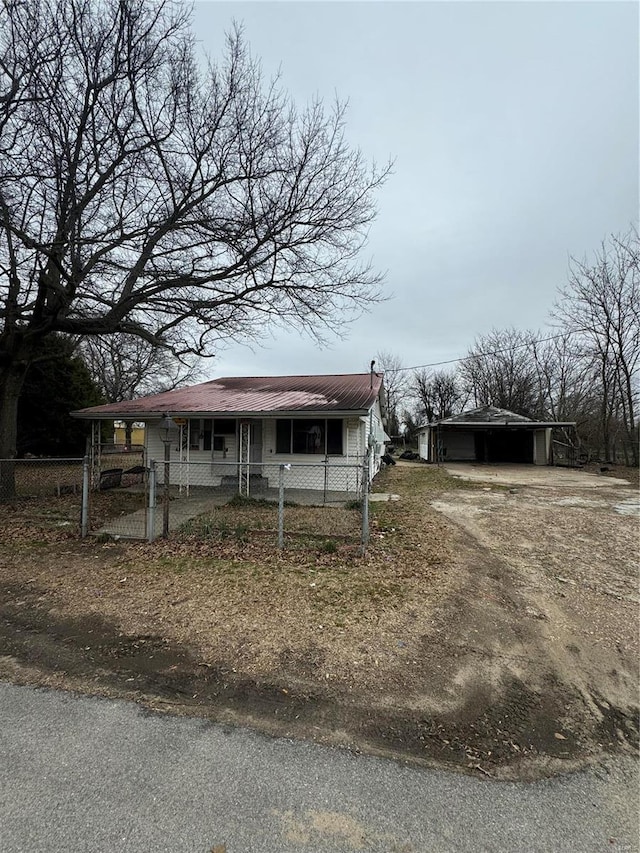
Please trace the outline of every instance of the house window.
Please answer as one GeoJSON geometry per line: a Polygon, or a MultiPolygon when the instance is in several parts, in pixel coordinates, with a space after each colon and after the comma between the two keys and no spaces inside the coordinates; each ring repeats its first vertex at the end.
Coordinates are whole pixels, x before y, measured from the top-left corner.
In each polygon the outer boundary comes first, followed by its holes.
{"type": "Polygon", "coordinates": [[[281,419],[276,421],[276,453],[281,454],[291,453],[291,419],[281,419]]]}
{"type": "Polygon", "coordinates": [[[276,424],[276,453],[281,454],[322,455],[343,455],[343,419],[277,419],[276,424]]]}
{"type": "Polygon", "coordinates": [[[191,450],[213,451],[215,452],[224,451],[228,443],[225,439],[229,436],[235,436],[236,428],[236,423],[234,419],[209,419],[191,419],[189,423],[190,435],[189,446],[191,450]]]}
{"type": "Polygon", "coordinates": [[[202,449],[206,451],[211,450],[212,442],[212,419],[204,419],[203,421],[202,440],[202,449]]]}
{"type": "Polygon", "coordinates": [[[343,421],[340,419],[327,419],[327,455],[342,455],[343,451],[343,421]]]}
{"type": "Polygon", "coordinates": [[[200,450],[200,440],[201,436],[200,431],[200,420],[191,419],[189,423],[189,446],[190,450],[200,450]]]}

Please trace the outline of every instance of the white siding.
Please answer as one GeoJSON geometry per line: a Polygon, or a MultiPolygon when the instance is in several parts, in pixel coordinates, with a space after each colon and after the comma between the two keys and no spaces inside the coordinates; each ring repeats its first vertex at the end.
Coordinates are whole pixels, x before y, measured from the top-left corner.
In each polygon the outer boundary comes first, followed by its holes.
{"type": "Polygon", "coordinates": [[[381,463],[381,458],[385,452],[385,431],[383,426],[381,409],[379,400],[377,398],[369,415],[365,419],[365,451],[369,443],[370,435],[372,438],[371,444],[372,452],[370,459],[370,480],[380,471],[381,463]]]}
{"type": "Polygon", "coordinates": [[[366,428],[367,418],[348,418],[346,422],[347,439],[346,450],[348,460],[360,462],[364,455],[366,448],[366,428]]]}
{"type": "Polygon", "coordinates": [[[284,464],[292,464],[292,469],[285,472],[285,487],[294,488],[307,488],[317,490],[355,491],[358,481],[358,473],[355,466],[359,464],[357,450],[359,439],[364,440],[362,433],[363,426],[355,419],[343,419],[343,455],[330,455],[326,467],[324,454],[277,454],[276,449],[276,419],[271,418],[264,421],[263,430],[263,457],[265,464],[262,474],[268,478],[270,488],[277,488],[279,480],[279,465],[284,464]]]}
{"type": "MultiPolygon", "coordinates": [[[[374,476],[380,468],[380,457],[384,452],[384,432],[379,404],[376,404],[372,417],[341,418],[343,425],[343,454],[329,456],[327,466],[323,454],[277,454],[276,449],[276,418],[269,418],[262,420],[262,468],[255,467],[251,470],[256,473],[260,471],[271,489],[278,486],[280,464],[293,464],[292,470],[285,471],[285,485],[290,488],[307,488],[316,490],[355,491],[359,488],[361,464],[366,452],[370,423],[374,441],[370,477],[374,476]]],[[[187,456],[189,471],[185,464],[181,465],[179,430],[171,432],[172,482],[192,485],[219,486],[223,476],[236,476],[238,469],[238,446],[236,436],[225,436],[226,453],[189,449],[187,456]]],[[[157,461],[158,482],[163,483],[164,444],[159,429],[160,421],[149,421],[145,432],[147,459],[157,461]]]]}
{"type": "Polygon", "coordinates": [[[430,444],[430,436],[431,432],[428,428],[418,433],[418,452],[420,457],[426,461],[430,461],[430,454],[429,450],[430,444]]]}
{"type": "MultiPolygon", "coordinates": [[[[172,482],[178,485],[220,486],[222,477],[237,474],[237,444],[235,435],[225,436],[225,451],[218,451],[189,449],[185,451],[185,458],[181,458],[180,447],[180,430],[176,429],[171,431],[171,447],[170,454],[172,482]]],[[[159,429],[159,421],[149,421],[145,432],[147,461],[155,460],[157,464],[157,476],[159,484],[164,482],[164,469],[162,465],[164,458],[164,445],[159,429]]]]}
{"type": "Polygon", "coordinates": [[[545,428],[534,431],[534,457],[533,455],[534,464],[541,465],[547,465],[549,461],[549,452],[551,437],[551,428],[545,428]]]}

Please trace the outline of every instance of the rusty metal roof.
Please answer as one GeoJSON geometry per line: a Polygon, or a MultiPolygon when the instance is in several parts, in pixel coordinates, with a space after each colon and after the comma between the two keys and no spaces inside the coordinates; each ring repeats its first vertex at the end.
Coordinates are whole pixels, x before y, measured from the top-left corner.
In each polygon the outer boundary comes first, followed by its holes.
{"type": "Polygon", "coordinates": [[[195,385],[133,400],[81,409],[72,413],[76,417],[95,419],[127,419],[143,420],[164,414],[179,416],[195,414],[256,415],[310,413],[343,413],[366,414],[379,394],[382,386],[382,375],[365,373],[360,374],[258,377],[225,377],[195,385]]]}
{"type": "Polygon", "coordinates": [[[535,421],[525,416],[500,408],[489,405],[466,411],[425,425],[419,429],[426,429],[431,426],[440,425],[444,427],[462,427],[466,426],[479,428],[502,427],[542,428],[553,427],[568,427],[575,426],[575,422],[545,421],[535,421]]]}
{"type": "Polygon", "coordinates": [[[438,422],[442,424],[467,423],[498,423],[502,424],[506,422],[513,423],[533,423],[532,419],[522,415],[500,408],[492,406],[484,406],[445,418],[438,422]]]}

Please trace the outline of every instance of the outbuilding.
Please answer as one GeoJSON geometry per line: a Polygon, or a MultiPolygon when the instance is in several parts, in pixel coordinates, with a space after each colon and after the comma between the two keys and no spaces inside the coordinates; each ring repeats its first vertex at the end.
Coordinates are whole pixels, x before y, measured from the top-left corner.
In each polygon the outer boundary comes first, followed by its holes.
{"type": "Polygon", "coordinates": [[[492,406],[485,406],[457,414],[425,425],[418,432],[419,456],[428,462],[471,461],[493,463],[523,463],[546,465],[553,463],[553,430],[561,430],[565,436],[575,431],[576,422],[537,421],[510,411],[492,406]]]}

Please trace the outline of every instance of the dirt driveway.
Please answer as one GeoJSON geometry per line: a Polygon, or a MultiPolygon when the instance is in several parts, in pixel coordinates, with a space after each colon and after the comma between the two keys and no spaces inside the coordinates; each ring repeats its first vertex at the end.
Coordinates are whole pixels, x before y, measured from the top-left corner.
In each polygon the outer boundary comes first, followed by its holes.
{"type": "Polygon", "coordinates": [[[623,475],[617,476],[605,466],[606,477],[581,469],[547,466],[467,463],[450,463],[444,466],[451,475],[473,482],[481,482],[488,485],[493,484],[531,486],[536,486],[554,489],[576,488],[582,491],[609,491],[614,490],[627,497],[632,497],[634,493],[629,479],[625,479],[623,475]]]}
{"type": "Polygon", "coordinates": [[[387,468],[375,482],[376,492],[400,498],[371,502],[371,544],[365,559],[343,547],[274,552],[263,537],[199,538],[178,532],[170,539],[149,544],[81,542],[55,534],[45,541],[34,540],[32,529],[3,541],[0,522],[0,678],[133,699],[148,707],[250,725],[268,733],[313,739],[364,751],[453,767],[484,776],[529,778],[569,770],[608,751],[638,751],[638,676],[637,517],[618,510],[636,497],[631,486],[578,472],[484,467],[475,482],[427,465],[410,463],[387,468]],[[523,484],[523,477],[548,478],[523,484]]]}
{"type": "MultiPolygon", "coordinates": [[[[608,728],[611,738],[623,740],[634,719],[637,725],[639,603],[638,576],[640,502],[637,490],[627,480],[567,469],[459,464],[446,467],[458,479],[487,484],[473,491],[458,490],[441,495],[430,504],[468,534],[487,556],[487,562],[498,561],[518,597],[523,626],[533,622],[537,627],[526,643],[517,643],[510,653],[504,646],[501,654],[526,657],[526,684],[542,691],[551,678],[569,694],[583,698],[583,735],[590,729],[589,715],[608,728]]],[[[578,714],[569,727],[580,737],[578,714]]]]}

